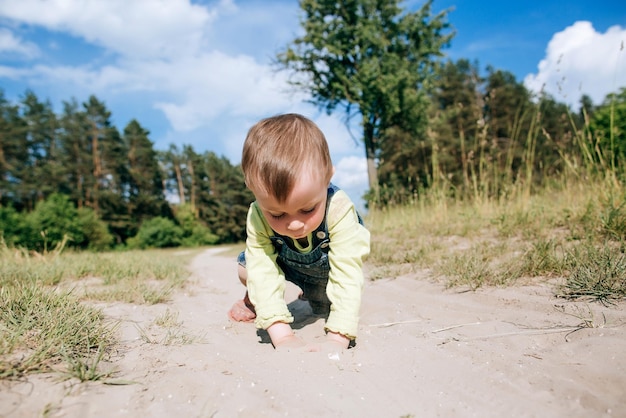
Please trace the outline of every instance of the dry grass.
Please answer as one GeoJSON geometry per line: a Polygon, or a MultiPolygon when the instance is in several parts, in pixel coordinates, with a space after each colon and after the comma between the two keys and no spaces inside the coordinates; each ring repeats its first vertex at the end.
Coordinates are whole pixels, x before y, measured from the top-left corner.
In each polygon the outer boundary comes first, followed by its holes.
{"type": "Polygon", "coordinates": [[[99,380],[110,376],[97,368],[115,342],[116,323],[107,322],[102,313],[86,301],[118,301],[143,304],[152,304],[166,301],[173,290],[182,287],[190,273],[185,269],[192,257],[200,251],[159,250],[106,253],[65,253],[60,249],[44,254],[31,253],[2,246],[0,250],[0,365],[0,378],[17,378],[29,373],[53,371],[82,380],[99,380]]]}
{"type": "Polygon", "coordinates": [[[626,234],[626,194],[614,181],[593,183],[580,183],[557,189],[548,189],[531,197],[520,195],[508,201],[495,201],[465,202],[441,199],[428,205],[420,203],[371,211],[366,220],[372,234],[372,252],[367,262],[372,266],[370,276],[376,278],[394,276],[427,269],[436,278],[451,287],[465,287],[473,290],[485,286],[505,286],[522,283],[560,279],[561,283],[554,293],[559,296],[571,298],[585,297],[605,302],[626,297],[626,268],[624,254],[626,234]]]}

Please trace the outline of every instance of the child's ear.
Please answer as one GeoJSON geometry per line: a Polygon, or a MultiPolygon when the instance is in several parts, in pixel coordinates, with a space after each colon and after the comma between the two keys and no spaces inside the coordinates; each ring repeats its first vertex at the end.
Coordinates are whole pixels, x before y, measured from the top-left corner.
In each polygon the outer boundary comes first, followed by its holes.
{"type": "Polygon", "coordinates": [[[331,179],[334,175],[335,173],[335,167],[333,164],[332,169],[331,179]]]}

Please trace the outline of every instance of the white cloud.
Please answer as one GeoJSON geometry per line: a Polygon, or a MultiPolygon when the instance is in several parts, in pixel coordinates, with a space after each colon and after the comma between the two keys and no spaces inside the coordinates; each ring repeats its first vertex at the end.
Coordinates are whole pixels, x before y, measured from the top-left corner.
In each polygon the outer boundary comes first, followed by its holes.
{"type": "Polygon", "coordinates": [[[27,58],[32,58],[38,54],[38,49],[36,45],[30,42],[26,42],[16,36],[9,30],[5,28],[0,28],[0,53],[14,53],[27,58]]]}
{"type": "Polygon", "coordinates": [[[315,121],[324,134],[329,144],[330,151],[333,159],[342,157],[346,155],[360,154],[364,154],[364,149],[360,139],[362,135],[361,129],[357,122],[354,122],[350,132],[342,119],[343,114],[340,111],[335,114],[329,115],[323,112],[320,112],[311,106],[303,109],[303,114],[315,121]],[[351,137],[351,132],[355,137],[351,137]]]}
{"type": "Polygon", "coordinates": [[[335,166],[336,171],[333,180],[342,186],[341,187],[349,188],[362,187],[367,186],[368,181],[367,174],[367,165],[365,157],[350,156],[341,159],[335,166]]]}
{"type": "Polygon", "coordinates": [[[175,129],[181,131],[188,131],[207,124],[219,123],[218,117],[226,115],[232,116],[255,115],[263,116],[267,113],[276,112],[293,102],[287,95],[281,94],[285,84],[284,76],[274,74],[267,65],[261,64],[249,57],[243,56],[232,57],[218,52],[202,55],[203,56],[190,57],[183,63],[161,63],[156,69],[156,74],[152,75],[155,87],[168,92],[171,99],[154,104],[157,108],[162,109],[175,129]]]}
{"type": "Polygon", "coordinates": [[[626,41],[626,29],[619,26],[610,27],[605,33],[598,33],[588,21],[579,21],[553,36],[547,47],[545,58],[538,64],[538,73],[526,75],[524,83],[532,91],[538,93],[542,90],[550,94],[560,101],[568,103],[577,109],[579,105],[579,100],[583,93],[591,97],[595,104],[600,104],[607,94],[618,91],[621,87],[626,87],[626,52],[624,48],[626,41]]]}
{"type": "MultiPolygon", "coordinates": [[[[3,69],[2,74],[23,75],[34,85],[69,86],[65,90],[74,94],[80,90],[106,99],[112,95],[126,95],[152,91],[158,98],[149,105],[162,111],[175,131],[186,132],[215,123],[221,118],[233,116],[265,116],[282,110],[301,100],[303,97],[290,97],[284,92],[287,86],[285,74],[275,73],[269,66],[246,54],[230,55],[219,50],[219,40],[212,28],[219,18],[227,20],[235,28],[244,26],[251,19],[250,10],[238,8],[232,0],[222,0],[218,3],[212,3],[212,9],[183,0],[103,0],[0,0],[0,16],[20,22],[70,34],[84,40],[89,44],[103,46],[106,53],[92,61],[71,65],[39,63],[27,72],[11,72],[9,66],[3,69]],[[207,39],[212,39],[217,45],[208,45],[207,39]]],[[[237,41],[263,44],[263,38],[256,33],[255,37],[237,41]]],[[[275,28],[284,36],[284,25],[271,26],[265,30],[275,28]]],[[[58,46],[57,57],[64,53],[63,46],[58,46]]]]}
{"type": "Polygon", "coordinates": [[[229,8],[230,1],[224,1],[212,10],[191,3],[187,0],[105,0],[5,0],[0,2],[0,16],[28,24],[40,26],[51,30],[65,32],[84,39],[88,42],[129,57],[175,57],[188,52],[198,50],[202,45],[203,31],[216,17],[221,6],[229,8]]]}
{"type": "Polygon", "coordinates": [[[6,66],[0,65],[0,77],[5,78],[12,79],[16,79],[21,77],[23,73],[23,71],[21,71],[15,68],[6,66]]]}
{"type": "Polygon", "coordinates": [[[335,166],[336,170],[332,180],[334,184],[338,186],[348,194],[355,204],[358,210],[364,212],[364,204],[362,197],[368,188],[367,166],[365,157],[350,156],[340,159],[335,166]]]}
{"type": "Polygon", "coordinates": [[[128,73],[125,69],[112,65],[108,65],[94,69],[87,66],[51,66],[38,64],[34,66],[28,71],[23,74],[33,80],[33,84],[38,84],[59,83],[73,86],[73,90],[80,89],[97,95],[128,83],[129,77],[128,73]]]}

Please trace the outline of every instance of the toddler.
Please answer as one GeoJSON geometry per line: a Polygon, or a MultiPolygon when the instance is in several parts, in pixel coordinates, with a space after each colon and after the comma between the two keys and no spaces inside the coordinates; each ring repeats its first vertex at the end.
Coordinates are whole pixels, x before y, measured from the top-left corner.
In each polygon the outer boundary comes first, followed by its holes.
{"type": "Polygon", "coordinates": [[[288,348],[305,347],[305,342],[295,336],[289,324],[294,321],[284,298],[286,279],[302,288],[301,299],[307,300],[315,314],[326,316],[325,328],[327,343],[344,349],[356,338],[363,285],[362,259],[369,253],[370,236],[347,193],[330,183],[334,172],[326,140],[320,129],[310,120],[298,114],[285,114],[261,120],[250,129],[244,144],[241,164],[246,184],[256,198],[249,208],[246,225],[247,234],[246,247],[238,259],[239,280],[248,288],[244,298],[233,305],[228,315],[235,321],[254,321],[257,328],[266,329],[275,348],[284,347],[288,348]]]}

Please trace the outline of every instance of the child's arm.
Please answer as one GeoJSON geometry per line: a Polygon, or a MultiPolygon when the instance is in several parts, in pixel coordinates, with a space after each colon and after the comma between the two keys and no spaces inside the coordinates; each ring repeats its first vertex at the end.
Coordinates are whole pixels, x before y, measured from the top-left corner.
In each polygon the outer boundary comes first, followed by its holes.
{"type": "Polygon", "coordinates": [[[273,344],[275,348],[292,348],[301,347],[305,345],[303,341],[294,334],[289,324],[281,322],[276,322],[268,327],[267,331],[273,344]]]}
{"type": "Polygon", "coordinates": [[[356,338],[364,279],[362,267],[364,257],[369,253],[370,239],[369,231],[360,224],[353,204],[345,193],[340,190],[334,196],[329,207],[327,218],[329,230],[330,246],[329,258],[330,268],[329,281],[327,287],[327,294],[332,304],[332,308],[325,327],[326,331],[338,334],[344,338],[356,338]]]}
{"type": "Polygon", "coordinates": [[[285,324],[293,322],[293,317],[288,309],[284,296],[286,281],[276,262],[277,254],[269,237],[272,232],[257,205],[253,203],[250,208],[247,220],[247,229],[246,252],[247,287],[249,298],[256,310],[256,318],[255,323],[257,328],[266,330],[275,323],[279,322],[285,324]]]}

